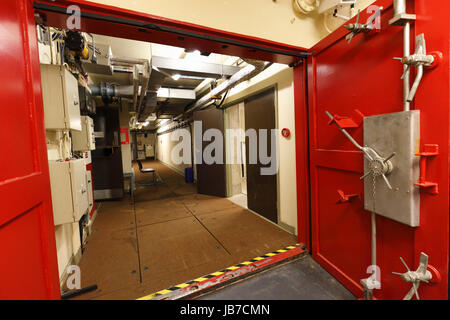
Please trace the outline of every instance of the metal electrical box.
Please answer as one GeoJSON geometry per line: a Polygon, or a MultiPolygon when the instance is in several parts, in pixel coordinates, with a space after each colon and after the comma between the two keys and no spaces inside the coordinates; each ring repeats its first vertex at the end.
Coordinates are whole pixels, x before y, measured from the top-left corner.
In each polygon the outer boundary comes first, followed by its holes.
{"type": "Polygon", "coordinates": [[[92,212],[91,211],[93,207],[93,190],[92,179],[92,175],[91,171],[87,170],[86,171],[86,183],[88,198],[88,212],[92,212]]]}
{"type": "MultiPolygon", "coordinates": [[[[89,60],[83,60],[83,66],[86,72],[91,73],[109,75],[113,75],[113,70],[111,64],[111,59],[113,56],[111,46],[97,43],[95,43],[95,48],[96,52],[97,62],[93,63],[89,60]]],[[[93,57],[93,48],[89,46],[89,57],[93,57]]]]}
{"type": "MultiPolygon", "coordinates": [[[[367,177],[364,183],[364,205],[366,210],[370,211],[412,227],[420,226],[420,189],[413,184],[418,181],[420,168],[418,155],[420,143],[420,111],[416,110],[364,117],[364,146],[370,147],[378,151],[381,157],[385,157],[395,152],[391,160],[394,169],[387,177],[392,187],[390,190],[381,178],[374,179],[367,177]]],[[[364,159],[364,171],[368,171],[369,160],[364,159]]]]}
{"type": "Polygon", "coordinates": [[[73,151],[86,151],[95,150],[95,145],[94,126],[93,119],[87,116],[81,116],[81,120],[82,130],[73,132],[72,135],[73,151]]]}
{"type": "Polygon", "coordinates": [[[41,80],[44,110],[45,126],[47,130],[74,130],[81,131],[81,125],[79,101],[78,86],[78,81],[64,66],[44,64],[41,64],[41,80]]]}
{"type": "Polygon", "coordinates": [[[54,225],[77,222],[86,213],[89,206],[88,199],[88,189],[87,185],[85,161],[84,159],[75,159],[77,160],[63,161],[49,161],[49,167],[51,190],[53,211],[54,221],[54,225]]]}

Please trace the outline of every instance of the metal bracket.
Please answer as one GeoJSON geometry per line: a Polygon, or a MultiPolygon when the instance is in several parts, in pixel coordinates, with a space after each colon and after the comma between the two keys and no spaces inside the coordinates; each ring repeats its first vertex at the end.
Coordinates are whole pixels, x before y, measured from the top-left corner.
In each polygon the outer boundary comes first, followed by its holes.
{"type": "Polygon", "coordinates": [[[367,33],[374,30],[373,26],[372,24],[375,19],[380,16],[381,12],[383,9],[383,7],[379,7],[379,9],[370,17],[368,21],[364,24],[359,23],[359,21],[360,11],[358,11],[357,17],[355,23],[351,23],[343,26],[350,32],[346,37],[346,41],[347,40],[349,45],[354,36],[360,33],[367,33]]]}
{"type": "Polygon", "coordinates": [[[437,195],[438,193],[438,184],[433,182],[427,181],[426,178],[427,158],[437,156],[439,153],[439,148],[437,144],[425,144],[423,147],[423,151],[417,154],[417,156],[420,156],[420,171],[419,180],[414,184],[417,186],[428,189],[430,194],[437,195]]]}
{"type": "Polygon", "coordinates": [[[389,24],[392,25],[405,25],[405,24],[416,20],[416,15],[414,14],[410,14],[406,13],[406,0],[394,0],[393,6],[394,8],[394,16],[393,18],[389,20],[389,24]]]}
{"type": "Polygon", "coordinates": [[[423,33],[416,36],[416,49],[414,54],[402,57],[394,57],[395,60],[399,60],[402,64],[407,66],[404,70],[404,72],[401,77],[403,79],[410,73],[408,73],[411,66],[415,66],[417,68],[417,72],[415,80],[410,90],[409,94],[407,98],[407,102],[412,102],[423,76],[423,71],[424,67],[435,67],[437,63],[437,58],[439,58],[439,53],[435,52],[434,54],[427,54],[426,47],[425,37],[423,33]]]}
{"type": "Polygon", "coordinates": [[[346,195],[343,190],[338,189],[337,192],[339,194],[339,198],[340,198],[337,203],[339,204],[343,203],[350,202],[355,198],[360,198],[360,195],[358,194],[348,194],[346,195]]]}
{"type": "Polygon", "coordinates": [[[421,252],[419,265],[416,271],[411,271],[408,266],[405,262],[401,256],[400,259],[405,268],[408,271],[404,273],[392,272],[392,274],[399,275],[404,282],[412,283],[412,287],[402,300],[411,300],[414,295],[416,296],[417,300],[421,300],[420,299],[418,292],[419,287],[421,282],[430,283],[436,283],[441,281],[441,277],[438,271],[432,266],[428,264],[429,256],[423,252],[421,252]]]}
{"type": "Polygon", "coordinates": [[[364,115],[357,109],[355,109],[353,118],[352,118],[345,116],[333,115],[333,116],[328,123],[330,125],[334,123],[338,124],[339,127],[344,128],[355,128],[360,127],[363,121],[364,115]]]}
{"type": "Polygon", "coordinates": [[[408,22],[411,22],[416,20],[416,16],[415,14],[399,13],[391,19],[389,20],[389,24],[392,25],[403,25],[408,22]]]}

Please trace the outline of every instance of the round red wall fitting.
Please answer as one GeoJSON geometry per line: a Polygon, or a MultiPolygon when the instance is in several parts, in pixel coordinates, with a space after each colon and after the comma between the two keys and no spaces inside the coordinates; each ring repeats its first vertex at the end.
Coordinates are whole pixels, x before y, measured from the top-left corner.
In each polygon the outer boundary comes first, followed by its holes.
{"type": "Polygon", "coordinates": [[[441,282],[442,278],[439,272],[436,268],[431,265],[428,265],[427,269],[431,272],[432,276],[432,280],[431,278],[430,283],[436,284],[441,282]]]}
{"type": "Polygon", "coordinates": [[[281,132],[283,137],[287,138],[288,137],[290,136],[290,130],[287,128],[283,128],[281,132]]]}
{"type": "Polygon", "coordinates": [[[442,52],[438,51],[433,51],[429,53],[429,54],[433,56],[434,60],[432,64],[427,68],[432,69],[441,64],[443,59],[443,55],[442,52]]]}

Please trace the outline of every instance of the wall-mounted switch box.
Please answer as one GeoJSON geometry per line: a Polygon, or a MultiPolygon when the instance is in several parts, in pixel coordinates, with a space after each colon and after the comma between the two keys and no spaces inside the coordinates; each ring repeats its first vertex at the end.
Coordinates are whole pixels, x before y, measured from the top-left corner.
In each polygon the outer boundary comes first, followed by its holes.
{"type": "Polygon", "coordinates": [[[73,150],[76,151],[86,151],[95,150],[94,124],[92,118],[85,116],[81,116],[81,123],[82,131],[76,131],[72,132],[72,136],[73,150]]]}
{"type": "Polygon", "coordinates": [[[63,161],[49,161],[49,167],[51,190],[52,201],[54,221],[54,225],[77,222],[86,213],[89,206],[88,199],[88,189],[86,177],[86,168],[84,159],[75,159],[77,160],[63,161]]]}
{"type": "Polygon", "coordinates": [[[78,88],[78,80],[63,66],[57,65],[41,64],[41,80],[44,109],[44,114],[45,126],[47,130],[72,130],[81,131],[81,125],[79,99],[78,88]]]}

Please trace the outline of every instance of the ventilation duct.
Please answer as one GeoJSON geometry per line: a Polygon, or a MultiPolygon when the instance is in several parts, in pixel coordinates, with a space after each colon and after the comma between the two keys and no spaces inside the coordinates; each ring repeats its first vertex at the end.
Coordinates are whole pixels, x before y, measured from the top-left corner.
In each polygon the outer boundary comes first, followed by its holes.
{"type": "Polygon", "coordinates": [[[195,102],[196,103],[183,113],[175,117],[173,120],[177,120],[181,118],[185,115],[194,111],[199,108],[204,106],[211,101],[213,96],[219,96],[225,92],[231,89],[240,83],[250,79],[264,70],[265,66],[265,62],[257,60],[249,59],[242,59],[249,64],[248,65],[234,74],[230,79],[224,82],[218,86],[210,92],[195,102]]]}

